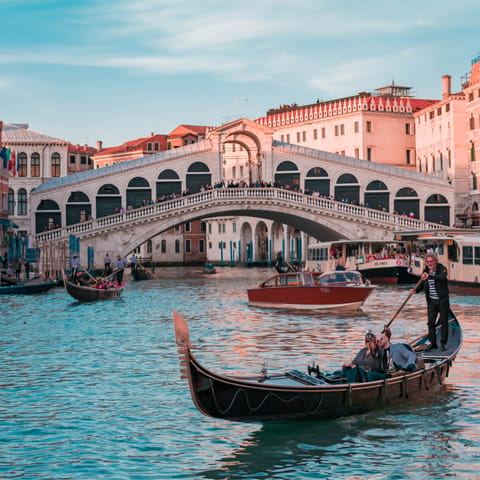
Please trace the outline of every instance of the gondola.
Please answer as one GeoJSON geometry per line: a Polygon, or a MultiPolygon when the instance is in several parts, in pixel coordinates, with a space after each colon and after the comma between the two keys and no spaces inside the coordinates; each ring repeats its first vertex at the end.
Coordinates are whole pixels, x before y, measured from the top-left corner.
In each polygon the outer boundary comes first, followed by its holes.
{"type": "Polygon", "coordinates": [[[143,281],[150,280],[153,278],[145,269],[141,267],[138,267],[135,269],[132,268],[131,273],[134,281],[143,281]]]}
{"type": "Polygon", "coordinates": [[[62,270],[63,279],[66,292],[75,299],[79,301],[89,302],[90,301],[105,300],[118,298],[122,294],[125,284],[124,280],[119,286],[116,282],[111,286],[103,289],[84,285],[77,285],[73,283],[67,278],[66,274],[62,270]]]}
{"type": "Polygon", "coordinates": [[[50,281],[48,282],[32,282],[30,283],[19,283],[0,287],[0,295],[28,295],[42,293],[46,292],[57,286],[57,282],[50,281]]]}
{"type": "MultiPolygon", "coordinates": [[[[179,313],[173,312],[176,343],[179,350],[180,362],[183,376],[187,377],[193,402],[199,411],[210,417],[242,422],[260,422],[273,420],[332,419],[348,415],[365,413],[378,408],[409,405],[415,402],[435,397],[440,390],[460,349],[462,341],[462,332],[460,324],[452,312],[450,312],[448,347],[446,351],[435,349],[418,355],[417,369],[411,372],[399,372],[383,380],[359,383],[349,383],[333,375],[323,375],[311,367],[305,372],[298,370],[291,370],[284,373],[267,375],[267,371],[258,376],[241,377],[216,374],[201,365],[192,353],[187,322],[179,313]]],[[[426,347],[428,338],[426,334],[411,343],[413,349],[420,353],[426,347]]]]}

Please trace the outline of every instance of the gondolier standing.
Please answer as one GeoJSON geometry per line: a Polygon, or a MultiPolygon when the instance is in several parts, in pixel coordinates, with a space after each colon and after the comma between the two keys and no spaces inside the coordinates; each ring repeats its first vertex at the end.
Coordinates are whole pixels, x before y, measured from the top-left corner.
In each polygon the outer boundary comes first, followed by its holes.
{"type": "Polygon", "coordinates": [[[71,260],[71,277],[76,284],[77,282],[77,276],[78,270],[80,267],[80,260],[77,255],[74,255],[72,259],[71,260]]]}
{"type": "Polygon", "coordinates": [[[123,277],[124,269],[126,265],[125,259],[122,258],[121,255],[117,255],[117,259],[114,264],[114,266],[116,273],[117,284],[121,284],[123,280],[123,277]]]}
{"type": "Polygon", "coordinates": [[[112,260],[109,254],[110,253],[107,253],[104,258],[104,275],[108,275],[112,273],[111,264],[112,260]]]}
{"type": "Polygon", "coordinates": [[[436,322],[438,316],[441,327],[441,351],[447,350],[448,334],[449,293],[448,289],[447,270],[445,266],[440,263],[434,254],[427,254],[425,258],[426,266],[421,276],[422,283],[412,291],[415,293],[425,290],[427,305],[428,322],[427,320],[430,345],[427,350],[437,349],[436,322]]]}
{"type": "Polygon", "coordinates": [[[131,256],[130,260],[130,264],[132,271],[136,271],[138,266],[138,258],[135,253],[131,256]]]}

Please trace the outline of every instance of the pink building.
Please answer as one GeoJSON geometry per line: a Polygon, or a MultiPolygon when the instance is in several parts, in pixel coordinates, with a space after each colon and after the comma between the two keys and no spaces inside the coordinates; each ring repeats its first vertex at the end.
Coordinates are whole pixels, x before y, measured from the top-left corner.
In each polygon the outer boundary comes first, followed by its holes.
{"type": "Polygon", "coordinates": [[[275,129],[274,139],[285,142],[384,164],[415,170],[415,148],[414,113],[436,102],[435,100],[416,99],[411,96],[410,87],[392,85],[377,89],[374,94],[364,92],[355,96],[328,101],[318,101],[314,104],[302,106],[294,105],[285,105],[268,111],[266,116],[255,120],[260,124],[275,129]]]}

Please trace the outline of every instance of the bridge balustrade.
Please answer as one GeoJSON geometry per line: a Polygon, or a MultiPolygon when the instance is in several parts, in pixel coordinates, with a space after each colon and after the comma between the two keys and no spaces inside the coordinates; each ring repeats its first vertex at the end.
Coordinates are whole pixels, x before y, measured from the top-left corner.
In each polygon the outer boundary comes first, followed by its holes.
{"type": "Polygon", "coordinates": [[[259,199],[268,200],[280,200],[288,204],[295,204],[307,207],[312,207],[321,211],[333,213],[337,212],[360,219],[367,219],[399,229],[417,230],[424,229],[440,229],[441,225],[369,208],[305,194],[289,190],[269,187],[265,188],[257,187],[253,188],[224,188],[214,189],[142,207],[122,213],[112,215],[49,231],[38,233],[35,237],[37,244],[65,239],[71,234],[79,236],[83,234],[91,234],[101,231],[107,230],[111,227],[117,227],[123,223],[127,224],[168,213],[179,212],[194,206],[199,206],[203,204],[211,204],[216,200],[235,200],[241,203],[259,199]]]}

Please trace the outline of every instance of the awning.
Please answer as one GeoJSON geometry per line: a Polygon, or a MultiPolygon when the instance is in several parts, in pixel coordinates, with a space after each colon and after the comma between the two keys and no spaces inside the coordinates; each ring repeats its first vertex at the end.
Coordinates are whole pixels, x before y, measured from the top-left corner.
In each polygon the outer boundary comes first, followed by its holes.
{"type": "Polygon", "coordinates": [[[15,228],[19,228],[17,224],[14,223],[8,219],[0,219],[0,225],[2,225],[6,228],[11,228],[9,227],[15,228]]]}

